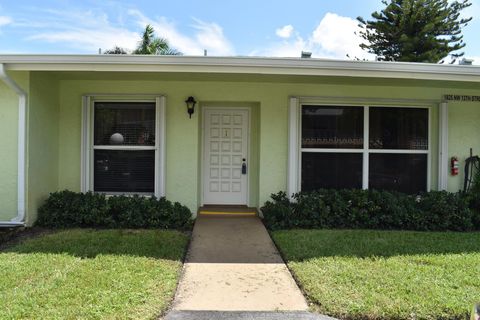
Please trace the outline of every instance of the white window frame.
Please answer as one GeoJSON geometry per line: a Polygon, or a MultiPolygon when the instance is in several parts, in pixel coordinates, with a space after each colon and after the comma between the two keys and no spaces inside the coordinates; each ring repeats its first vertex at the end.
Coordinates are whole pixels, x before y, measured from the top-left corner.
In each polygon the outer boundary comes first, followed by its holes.
{"type": "MultiPolygon", "coordinates": [[[[94,162],[94,150],[155,150],[154,197],[165,197],[165,173],[166,125],[166,97],[161,95],[86,95],[82,97],[82,106],[81,169],[81,192],[93,191],[94,181],[94,172],[93,168],[94,162]],[[94,107],[96,102],[146,102],[155,103],[155,146],[110,146],[106,145],[98,146],[94,146],[94,107]]],[[[151,193],[119,192],[105,192],[110,195],[123,194],[129,195],[135,194],[151,196],[151,193]]]]}
{"type": "Polygon", "coordinates": [[[376,103],[343,103],[336,101],[317,101],[314,99],[303,100],[291,96],[289,110],[289,170],[287,187],[287,191],[290,197],[301,190],[302,162],[302,152],[319,153],[355,153],[362,154],[362,189],[368,189],[369,185],[369,154],[427,154],[427,160],[426,191],[431,191],[431,161],[432,139],[432,123],[431,119],[432,113],[432,105],[428,104],[424,105],[413,105],[384,101],[376,103]],[[364,117],[363,148],[354,149],[352,148],[302,148],[302,108],[306,105],[324,106],[353,107],[363,108],[364,112],[364,117]],[[381,108],[384,107],[392,107],[405,108],[426,109],[428,112],[428,145],[426,150],[394,149],[370,149],[369,144],[369,112],[370,108],[381,108]]]}

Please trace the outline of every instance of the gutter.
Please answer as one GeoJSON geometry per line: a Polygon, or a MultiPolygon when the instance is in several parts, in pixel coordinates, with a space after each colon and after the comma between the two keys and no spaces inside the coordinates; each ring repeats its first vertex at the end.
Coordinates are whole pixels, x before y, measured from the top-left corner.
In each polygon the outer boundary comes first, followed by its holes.
{"type": "Polygon", "coordinates": [[[0,63],[0,79],[11,89],[18,95],[18,142],[17,185],[17,216],[9,221],[0,221],[0,227],[18,227],[25,226],[25,202],[26,197],[25,186],[26,160],[26,123],[27,93],[11,78],[7,75],[4,63],[0,63]]]}

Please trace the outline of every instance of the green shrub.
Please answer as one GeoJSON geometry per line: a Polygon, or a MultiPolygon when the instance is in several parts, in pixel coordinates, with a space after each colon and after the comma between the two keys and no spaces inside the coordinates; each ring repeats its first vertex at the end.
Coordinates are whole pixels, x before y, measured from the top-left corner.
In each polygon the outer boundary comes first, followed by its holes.
{"type": "Polygon", "coordinates": [[[480,230],[480,193],[471,193],[467,195],[470,209],[472,210],[472,216],[473,214],[472,220],[473,226],[474,224],[475,229],[480,230]]]}
{"type": "Polygon", "coordinates": [[[473,215],[471,210],[470,210],[467,197],[461,193],[451,193],[444,191],[432,191],[432,192],[421,194],[418,204],[422,213],[417,222],[421,227],[421,230],[438,231],[452,230],[457,231],[472,230],[474,225],[472,221],[473,215]]]}
{"type": "Polygon", "coordinates": [[[191,227],[191,213],[188,208],[176,202],[172,203],[164,198],[132,196],[114,196],[108,197],[104,195],[91,192],[79,193],[66,190],[52,193],[39,209],[36,225],[44,227],[58,228],[73,227],[127,228],[150,228],[173,229],[185,229],[191,227]]]}
{"type": "Polygon", "coordinates": [[[480,229],[480,170],[477,170],[474,174],[474,176],[473,183],[471,188],[467,194],[469,205],[472,211],[473,216],[472,220],[474,225],[478,229],[480,229]]]}
{"type": "Polygon", "coordinates": [[[301,228],[316,228],[323,225],[329,225],[331,222],[329,213],[330,209],[325,204],[325,202],[320,195],[311,196],[307,196],[304,194],[297,194],[295,197],[296,201],[296,205],[293,206],[293,218],[290,224],[294,227],[301,228]]]}
{"type": "Polygon", "coordinates": [[[288,198],[287,194],[284,192],[278,192],[280,193],[270,195],[273,201],[267,201],[261,211],[267,212],[271,212],[273,214],[264,214],[264,221],[267,226],[274,226],[275,229],[286,229],[294,227],[290,222],[294,219],[293,215],[292,204],[288,198]]]}
{"type": "Polygon", "coordinates": [[[336,190],[331,189],[295,194],[291,202],[285,192],[272,195],[272,201],[267,201],[261,209],[266,226],[273,230],[297,228],[333,228],[366,229],[428,230],[435,231],[448,230],[457,231],[480,230],[479,215],[469,208],[470,201],[468,197],[461,193],[453,193],[433,191],[416,196],[407,195],[402,193],[373,190],[336,190]]]}

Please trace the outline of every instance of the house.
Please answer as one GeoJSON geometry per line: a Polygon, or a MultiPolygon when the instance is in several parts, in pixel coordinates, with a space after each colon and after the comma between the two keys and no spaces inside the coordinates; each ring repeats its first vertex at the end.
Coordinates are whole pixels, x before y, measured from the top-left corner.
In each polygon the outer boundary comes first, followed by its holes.
{"type": "Polygon", "coordinates": [[[284,190],[290,193],[318,188],[370,188],[394,190],[410,193],[429,190],[457,191],[463,187],[463,164],[472,147],[474,152],[480,152],[480,68],[475,66],[283,58],[99,55],[0,55],[0,225],[33,225],[38,208],[51,191],[64,190],[163,196],[186,205],[194,212],[203,204],[245,205],[259,208],[273,193],[284,190]],[[451,159],[454,155],[460,162],[460,175],[450,175],[451,159]]]}

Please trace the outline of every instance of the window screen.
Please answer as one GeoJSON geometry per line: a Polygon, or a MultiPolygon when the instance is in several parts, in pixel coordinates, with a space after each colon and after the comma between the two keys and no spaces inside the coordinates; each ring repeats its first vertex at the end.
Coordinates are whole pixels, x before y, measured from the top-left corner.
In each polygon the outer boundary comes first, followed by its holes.
{"type": "Polygon", "coordinates": [[[311,191],[324,188],[345,189],[362,188],[362,153],[310,153],[306,152],[302,154],[302,191],[311,191]]]}
{"type": "Polygon", "coordinates": [[[155,193],[155,163],[156,143],[155,139],[156,123],[155,102],[95,102],[94,109],[94,139],[93,170],[94,178],[93,187],[95,192],[116,193],[155,193]]]}
{"type": "Polygon", "coordinates": [[[155,167],[154,163],[155,157],[155,151],[151,150],[130,151],[120,150],[94,150],[94,190],[100,192],[123,192],[150,193],[154,193],[154,181],[155,167]]]}
{"type": "Polygon", "coordinates": [[[301,190],[308,191],[323,188],[367,188],[389,190],[413,194],[427,190],[429,139],[429,110],[424,108],[365,106],[326,106],[302,105],[301,147],[301,190]],[[368,123],[369,127],[364,129],[364,123],[368,123]],[[368,137],[368,144],[363,144],[368,137]]]}
{"type": "Polygon", "coordinates": [[[369,131],[369,144],[371,149],[397,149],[420,150],[428,150],[428,109],[410,108],[372,107],[371,107],[369,122],[370,126],[369,131]]]}
{"type": "Polygon", "coordinates": [[[369,154],[369,188],[382,190],[397,191],[409,194],[416,194],[426,190],[427,170],[427,154],[369,154]]]}
{"type": "Polygon", "coordinates": [[[363,108],[359,107],[312,106],[303,106],[302,111],[302,148],[363,148],[363,108]]]}
{"type": "Polygon", "coordinates": [[[103,103],[95,103],[94,140],[96,145],[146,145],[155,146],[155,104],[139,102],[132,103],[122,102],[111,102],[103,103]]]}

